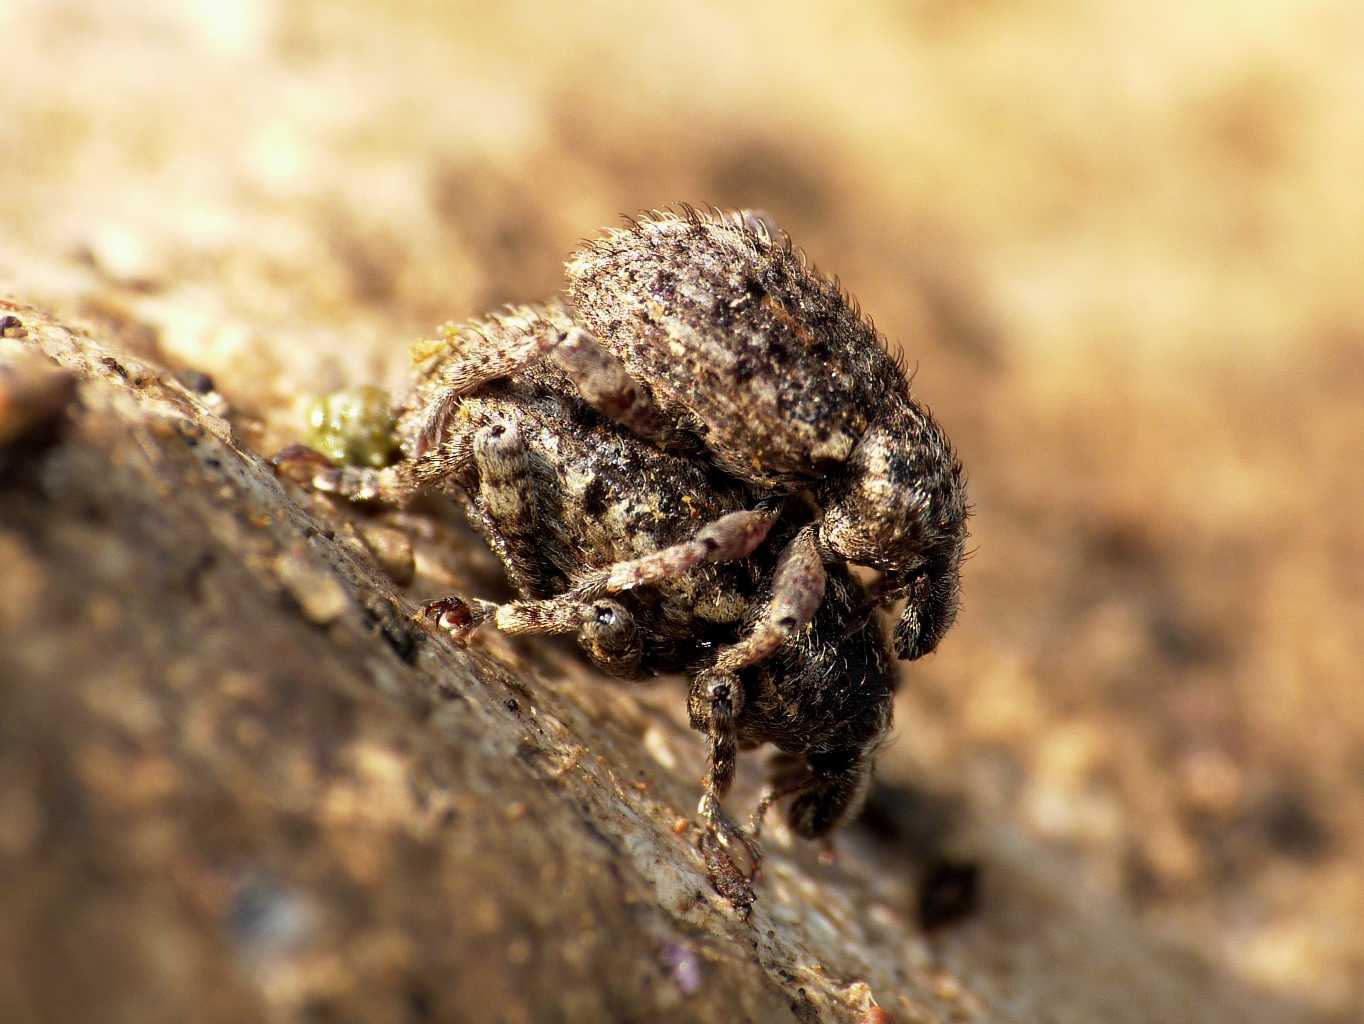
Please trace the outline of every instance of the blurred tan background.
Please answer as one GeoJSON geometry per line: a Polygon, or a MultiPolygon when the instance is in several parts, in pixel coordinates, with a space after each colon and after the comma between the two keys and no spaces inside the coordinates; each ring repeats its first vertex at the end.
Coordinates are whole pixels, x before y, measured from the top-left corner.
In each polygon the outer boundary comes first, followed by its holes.
{"type": "Polygon", "coordinates": [[[258,422],[262,451],[297,433],[296,396],[346,383],[402,381],[408,342],[441,321],[552,293],[575,241],[633,211],[679,200],[763,207],[851,290],[918,369],[916,386],[957,440],[970,473],[976,512],[963,618],[935,657],[908,670],[883,777],[963,795],[974,813],[1028,832],[1065,854],[1085,880],[1248,984],[1352,1022],[1364,1008],[1364,707],[1357,664],[1364,618],[1364,476],[1358,465],[1364,426],[1364,6],[1351,2],[1102,3],[947,0],[853,5],[320,3],[46,3],[0,3],[0,290],[80,315],[173,366],[189,361],[258,422]]]}

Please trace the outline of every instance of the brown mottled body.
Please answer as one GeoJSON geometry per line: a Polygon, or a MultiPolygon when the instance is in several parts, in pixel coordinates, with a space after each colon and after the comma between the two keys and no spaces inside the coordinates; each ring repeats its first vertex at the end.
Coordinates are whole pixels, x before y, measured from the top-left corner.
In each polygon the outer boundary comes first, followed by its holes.
{"type": "Polygon", "coordinates": [[[889,728],[894,674],[874,608],[906,598],[893,646],[901,659],[932,652],[956,615],[967,509],[961,466],[943,430],[910,392],[909,381],[874,329],[836,284],[816,273],[761,214],[701,214],[685,209],[654,215],[586,245],[568,262],[569,304],[519,308],[447,331],[420,351],[412,389],[398,413],[397,436],[404,459],[386,470],[320,467],[295,451],[281,465],[319,488],[354,498],[401,503],[431,489],[455,492],[502,562],[521,599],[500,605],[451,597],[432,606],[435,620],[460,640],[486,623],[508,633],[576,633],[581,646],[602,669],[626,678],[666,671],[689,672],[691,724],[709,736],[709,766],[701,808],[710,826],[703,849],[717,887],[743,910],[752,898],[743,862],[757,854],[720,808],[741,749],[772,743],[780,751],[753,830],[772,801],[789,798],[787,821],[803,837],[826,836],[861,805],[876,749],[889,728]],[[847,571],[849,561],[882,571],[870,593],[847,571]]]}
{"type": "MultiPolygon", "coordinates": [[[[741,750],[770,743],[785,755],[773,760],[768,799],[794,796],[787,810],[787,821],[796,833],[811,839],[829,834],[860,808],[871,778],[874,756],[890,729],[897,674],[878,618],[867,615],[865,588],[842,566],[830,566],[823,601],[808,628],[800,630],[775,647],[770,656],[738,671],[744,697],[736,734],[741,750]]],[[[705,709],[696,698],[704,673],[694,685],[691,706],[694,726],[705,709]]],[[[761,617],[767,609],[761,602],[754,607],[753,618],[761,617]]],[[[767,599],[778,590],[775,579],[767,599]]]]}
{"type": "Polygon", "coordinates": [[[740,213],[702,215],[684,206],[682,212],[654,214],[587,244],[568,261],[569,296],[576,320],[615,356],[674,422],[698,436],[715,462],[736,477],[775,493],[811,492],[824,512],[817,542],[826,555],[879,569],[887,576],[882,599],[908,598],[896,634],[898,656],[913,659],[933,650],[956,616],[967,507],[961,467],[949,440],[926,408],[913,399],[905,372],[887,352],[884,341],[836,283],[822,276],[762,216],[740,213]]]}
{"type": "MultiPolygon", "coordinates": [[[[590,658],[606,671],[626,679],[659,672],[687,672],[694,677],[689,705],[694,726],[709,736],[711,762],[702,809],[713,830],[709,860],[748,843],[718,803],[731,785],[738,751],[771,743],[786,752],[780,796],[794,796],[788,820],[797,833],[811,838],[828,833],[859,808],[875,750],[889,726],[893,675],[880,626],[868,617],[868,592],[840,565],[822,566],[807,503],[776,497],[717,468],[698,446],[661,446],[602,414],[584,396],[602,393],[573,372],[590,363],[572,352],[566,368],[552,339],[567,337],[572,329],[561,307],[521,308],[451,333],[429,352],[397,417],[402,463],[382,470],[330,467],[297,452],[286,454],[284,469],[299,470],[315,486],[351,497],[401,503],[427,490],[453,491],[503,563],[522,599],[498,606],[480,600],[448,599],[433,604],[434,619],[461,640],[486,623],[510,633],[574,633],[590,658]],[[534,350],[539,354],[505,377],[504,352],[534,350]],[[452,394],[451,379],[481,381],[467,394],[452,394]],[[491,378],[481,370],[479,351],[490,351],[491,378]],[[552,338],[549,344],[524,342],[532,334],[552,338]]],[[[629,407],[651,407],[646,392],[629,407]]]]}
{"type": "Polygon", "coordinates": [[[832,283],[811,272],[796,252],[772,238],[761,224],[735,216],[715,218],[663,214],[639,220],[584,245],[567,263],[570,300],[577,320],[622,362],[632,377],[647,382],[664,409],[702,437],[714,460],[731,473],[771,490],[792,491],[844,464],[863,435],[897,389],[908,396],[903,377],[870,327],[832,283]]]}

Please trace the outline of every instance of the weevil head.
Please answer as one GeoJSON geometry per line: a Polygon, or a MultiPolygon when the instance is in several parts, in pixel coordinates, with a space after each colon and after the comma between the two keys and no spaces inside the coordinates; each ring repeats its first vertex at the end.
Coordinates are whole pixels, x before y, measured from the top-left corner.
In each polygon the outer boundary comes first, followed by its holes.
{"type": "Polygon", "coordinates": [[[905,660],[914,660],[932,652],[955,620],[959,606],[961,548],[929,558],[921,569],[904,582],[906,604],[894,631],[893,642],[896,657],[905,660]]]}
{"type": "Polygon", "coordinates": [[[962,466],[944,432],[926,409],[909,400],[894,409],[865,432],[846,464],[826,480],[818,495],[825,514],[820,539],[834,554],[850,562],[882,570],[886,577],[882,589],[888,599],[903,594],[908,602],[894,635],[897,656],[912,660],[932,651],[955,619],[959,600],[960,565],[965,543],[968,511],[962,466]]]}

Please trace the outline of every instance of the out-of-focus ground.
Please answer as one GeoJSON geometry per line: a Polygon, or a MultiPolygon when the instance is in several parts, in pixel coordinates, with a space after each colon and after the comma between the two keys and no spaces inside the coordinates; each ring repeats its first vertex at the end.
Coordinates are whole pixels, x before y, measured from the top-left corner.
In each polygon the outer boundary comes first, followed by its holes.
{"type": "MultiPolygon", "coordinates": [[[[83,318],[139,354],[212,373],[247,441],[266,451],[297,433],[296,395],[349,383],[402,381],[406,343],[443,320],[553,293],[574,241],[625,213],[679,199],[768,209],[825,270],[836,272],[919,369],[915,386],[952,432],[970,472],[976,513],[963,616],[936,657],[907,669],[883,779],[962,798],[973,815],[1050,846],[1077,879],[1246,987],[1348,1022],[1364,1010],[1364,704],[1356,658],[1364,617],[1364,475],[1358,467],[1364,428],[1364,132],[1364,7],[1354,3],[917,2],[795,8],[788,4],[502,5],[192,3],[131,8],[50,1],[0,7],[0,291],[83,318]]],[[[941,939],[947,960],[974,942],[969,925],[941,939]]]]}

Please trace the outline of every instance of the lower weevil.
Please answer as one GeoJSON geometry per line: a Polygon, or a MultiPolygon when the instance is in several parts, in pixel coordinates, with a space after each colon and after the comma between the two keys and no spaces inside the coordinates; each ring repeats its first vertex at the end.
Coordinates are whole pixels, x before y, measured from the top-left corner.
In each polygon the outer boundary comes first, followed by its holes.
{"type": "Polygon", "coordinates": [[[396,423],[403,460],[385,469],[334,465],[305,450],[289,449],[276,458],[282,470],[320,489],[358,500],[402,504],[429,490],[453,491],[502,562],[521,599],[499,605],[475,599],[447,598],[427,606],[433,620],[461,641],[485,623],[511,634],[573,633],[594,664],[622,679],[683,670],[691,676],[690,723],[708,736],[709,763],[700,810],[708,825],[702,849],[718,889],[742,910],[752,901],[745,861],[758,862],[751,840],[725,815],[720,801],[732,784],[738,751],[770,743],[779,750],[752,832],[771,802],[787,800],[787,822],[801,837],[825,837],[857,811],[865,794],[876,751],[890,726],[894,680],[891,659],[868,593],[840,562],[825,567],[814,542],[817,525],[812,506],[733,478],[660,422],[621,425],[646,404],[635,400],[628,379],[611,380],[591,346],[575,349],[573,324],[561,306],[520,309],[448,332],[446,343],[428,350],[396,423]],[[433,442],[427,431],[431,390],[446,387],[445,365],[477,346],[490,358],[544,335],[560,339],[544,359],[521,360],[504,376],[483,377],[446,411],[433,442]],[[598,403],[610,405],[612,418],[597,412],[598,403]]]}

